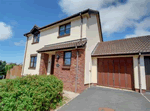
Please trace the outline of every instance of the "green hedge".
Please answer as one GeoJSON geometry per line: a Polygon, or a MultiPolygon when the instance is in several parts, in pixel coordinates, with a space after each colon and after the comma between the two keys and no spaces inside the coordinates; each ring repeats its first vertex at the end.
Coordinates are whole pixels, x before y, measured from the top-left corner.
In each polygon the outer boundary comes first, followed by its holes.
{"type": "Polygon", "coordinates": [[[55,109],[58,103],[62,101],[62,96],[61,96],[63,89],[63,82],[52,75],[45,76],[41,76],[35,75],[33,76],[29,75],[24,77],[11,80],[7,80],[6,83],[1,85],[0,88],[0,111],[22,111],[46,111],[50,109],[55,109]]]}

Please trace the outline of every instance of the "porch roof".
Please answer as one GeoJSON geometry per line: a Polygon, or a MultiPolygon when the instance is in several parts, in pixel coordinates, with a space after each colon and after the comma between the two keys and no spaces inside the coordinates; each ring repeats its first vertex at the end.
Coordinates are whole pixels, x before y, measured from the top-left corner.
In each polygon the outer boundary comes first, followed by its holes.
{"type": "Polygon", "coordinates": [[[87,39],[85,38],[81,38],[83,39],[80,39],[69,41],[58,43],[54,44],[46,45],[42,48],[36,51],[39,53],[42,52],[54,51],[57,50],[69,49],[79,47],[77,48],[85,46],[86,42],[87,44],[87,39]]]}
{"type": "Polygon", "coordinates": [[[150,53],[150,35],[147,36],[143,36],[132,38],[118,40],[103,42],[99,42],[95,48],[92,54],[93,58],[95,56],[102,56],[117,55],[129,55],[142,53],[140,54],[146,54],[150,53]]]}

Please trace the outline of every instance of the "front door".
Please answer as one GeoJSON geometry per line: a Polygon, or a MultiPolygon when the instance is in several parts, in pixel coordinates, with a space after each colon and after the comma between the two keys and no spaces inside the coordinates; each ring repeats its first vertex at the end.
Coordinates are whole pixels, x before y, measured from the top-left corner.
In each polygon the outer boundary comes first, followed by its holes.
{"type": "Polygon", "coordinates": [[[55,59],[55,55],[52,55],[51,64],[51,74],[54,74],[54,67],[55,59]]]}
{"type": "Polygon", "coordinates": [[[145,63],[145,67],[146,81],[146,87],[147,91],[150,91],[150,56],[145,56],[144,59],[145,63]]]}

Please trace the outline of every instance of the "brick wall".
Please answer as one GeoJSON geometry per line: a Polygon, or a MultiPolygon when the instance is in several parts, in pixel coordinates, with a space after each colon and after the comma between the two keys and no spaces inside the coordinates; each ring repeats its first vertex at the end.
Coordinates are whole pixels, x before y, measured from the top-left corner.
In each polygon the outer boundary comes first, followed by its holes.
{"type": "MultiPolygon", "coordinates": [[[[57,50],[56,55],[58,54],[60,57],[58,61],[57,60],[55,57],[54,71],[54,75],[56,76],[63,81],[64,85],[64,89],[67,90],[74,92],[75,90],[75,85],[76,71],[77,59],[76,61],[77,55],[77,50],[72,50],[71,64],[70,69],[64,69],[63,62],[64,55],[64,51],[58,51],[57,50]],[[56,66],[56,64],[59,64],[59,67],[56,66]]],[[[86,90],[84,89],[89,86],[86,85],[85,87],[84,82],[84,77],[85,61],[85,50],[83,49],[79,49],[78,67],[78,77],[77,92],[80,93],[84,90],[86,90]]]]}
{"type": "Polygon", "coordinates": [[[39,74],[41,75],[45,74],[46,75],[47,74],[47,70],[48,62],[49,55],[44,53],[41,53],[41,57],[40,64],[39,74]]]}
{"type": "Polygon", "coordinates": [[[20,65],[16,65],[18,66],[15,66],[11,69],[7,71],[6,78],[7,79],[13,79],[17,77],[21,77],[22,66],[20,65]]]}

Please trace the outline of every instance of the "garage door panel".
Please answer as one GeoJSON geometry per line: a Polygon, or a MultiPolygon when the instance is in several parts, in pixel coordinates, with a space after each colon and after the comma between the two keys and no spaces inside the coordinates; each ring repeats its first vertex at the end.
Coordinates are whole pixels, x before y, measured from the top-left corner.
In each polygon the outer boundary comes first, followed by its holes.
{"type": "Polygon", "coordinates": [[[128,89],[133,89],[132,85],[133,87],[134,85],[134,81],[132,81],[133,79],[133,65],[132,58],[128,59],[127,58],[126,65],[126,76],[127,82],[126,80],[127,88],[128,89]]]}
{"type": "Polygon", "coordinates": [[[110,87],[111,87],[115,86],[113,84],[113,80],[114,76],[113,78],[114,68],[113,61],[114,60],[110,59],[108,61],[108,82],[110,87]]]}
{"type": "Polygon", "coordinates": [[[106,86],[119,88],[126,89],[132,89],[134,88],[133,75],[133,59],[132,57],[130,58],[111,58],[107,59],[105,58],[101,59],[100,57],[98,60],[98,84],[101,85],[106,86]]]}
{"type": "Polygon", "coordinates": [[[124,59],[126,58],[120,58],[120,88],[126,88],[125,74],[125,60],[124,59]]]}
{"type": "Polygon", "coordinates": [[[103,60],[102,59],[98,59],[98,85],[103,85],[103,75],[102,77],[103,71],[103,60]]]}
{"type": "Polygon", "coordinates": [[[104,86],[108,86],[108,59],[105,59],[103,62],[103,67],[104,65],[103,69],[104,69],[103,75],[104,83],[103,81],[104,85],[103,83],[104,86]]]}
{"type": "Polygon", "coordinates": [[[119,67],[120,69],[119,64],[119,60],[118,59],[114,59],[114,76],[115,80],[114,83],[114,87],[119,88],[120,87],[119,78],[120,78],[119,75],[120,77],[119,67]]]}

